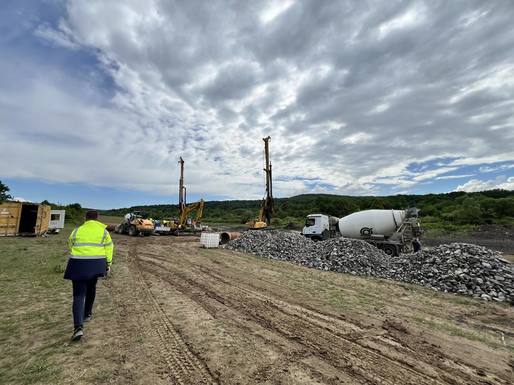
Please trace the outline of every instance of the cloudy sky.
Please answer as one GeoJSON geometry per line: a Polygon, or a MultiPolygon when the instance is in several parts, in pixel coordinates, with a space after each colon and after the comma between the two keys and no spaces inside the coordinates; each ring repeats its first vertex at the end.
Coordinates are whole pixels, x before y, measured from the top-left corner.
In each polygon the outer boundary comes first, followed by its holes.
{"type": "Polygon", "coordinates": [[[10,186],[13,194],[27,199],[72,202],[103,208],[142,203],[176,202],[179,156],[186,160],[186,182],[191,199],[251,199],[263,196],[263,137],[270,135],[276,197],[312,192],[377,195],[480,190],[495,188],[514,189],[514,4],[511,0],[349,1],[286,0],[274,1],[71,0],[3,1],[0,13],[0,179],[10,186]]]}

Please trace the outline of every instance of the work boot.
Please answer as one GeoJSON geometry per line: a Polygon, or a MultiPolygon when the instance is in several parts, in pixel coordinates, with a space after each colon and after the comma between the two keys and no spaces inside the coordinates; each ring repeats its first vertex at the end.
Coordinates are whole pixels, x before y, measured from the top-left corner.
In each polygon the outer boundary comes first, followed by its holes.
{"type": "Polygon", "coordinates": [[[76,328],[75,328],[74,332],[71,339],[73,340],[71,341],[79,341],[84,334],[83,332],[83,328],[82,327],[78,327],[76,328]]]}
{"type": "Polygon", "coordinates": [[[89,322],[92,318],[92,314],[88,314],[90,315],[85,315],[84,320],[84,322],[89,322]]]}

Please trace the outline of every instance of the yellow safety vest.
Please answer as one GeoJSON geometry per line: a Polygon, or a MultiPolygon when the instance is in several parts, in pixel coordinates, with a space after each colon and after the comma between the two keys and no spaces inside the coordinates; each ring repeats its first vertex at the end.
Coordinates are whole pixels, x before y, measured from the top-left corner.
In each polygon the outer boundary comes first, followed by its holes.
{"type": "Polygon", "coordinates": [[[68,245],[71,253],[70,257],[73,258],[82,259],[105,258],[108,265],[112,264],[112,259],[114,247],[109,233],[106,229],[106,225],[94,220],[88,220],[82,225],[74,229],[69,238],[68,245]]]}

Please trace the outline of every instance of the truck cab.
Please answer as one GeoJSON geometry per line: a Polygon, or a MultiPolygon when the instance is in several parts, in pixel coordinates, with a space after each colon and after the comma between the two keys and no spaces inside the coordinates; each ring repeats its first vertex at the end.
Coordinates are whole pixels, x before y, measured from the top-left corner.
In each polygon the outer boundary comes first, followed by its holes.
{"type": "Polygon", "coordinates": [[[303,235],[315,241],[323,240],[337,236],[338,228],[338,218],[323,214],[311,214],[306,217],[305,225],[302,231],[303,235]]]}

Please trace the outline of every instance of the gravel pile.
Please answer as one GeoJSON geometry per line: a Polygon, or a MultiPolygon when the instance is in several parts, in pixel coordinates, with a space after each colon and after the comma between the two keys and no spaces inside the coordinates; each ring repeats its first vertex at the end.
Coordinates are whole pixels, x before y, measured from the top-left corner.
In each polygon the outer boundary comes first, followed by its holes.
{"type": "Polygon", "coordinates": [[[386,254],[372,245],[364,241],[346,238],[341,237],[315,243],[316,250],[309,261],[308,266],[322,269],[359,275],[366,275],[382,277],[389,271],[388,258],[386,254]]]}
{"type": "Polygon", "coordinates": [[[418,253],[401,255],[390,259],[390,278],[407,282],[417,283],[446,292],[451,292],[468,295],[487,300],[508,301],[514,304],[514,266],[502,258],[500,253],[477,245],[461,243],[452,243],[426,249],[418,253]]]}
{"type": "Polygon", "coordinates": [[[233,250],[246,252],[273,259],[296,262],[299,263],[304,259],[317,255],[316,243],[296,232],[288,232],[272,230],[261,231],[248,231],[241,233],[240,237],[229,242],[226,247],[233,250]]]}
{"type": "Polygon", "coordinates": [[[514,265],[510,264],[495,251],[476,245],[460,243],[454,243],[426,249],[415,254],[405,254],[395,257],[388,256],[380,250],[364,241],[345,238],[336,238],[321,242],[314,242],[298,233],[278,231],[247,231],[239,238],[230,242],[226,247],[233,250],[247,252],[273,259],[292,262],[305,266],[317,269],[378,277],[419,284],[443,291],[472,296],[486,300],[507,301],[514,304],[514,265]]]}

